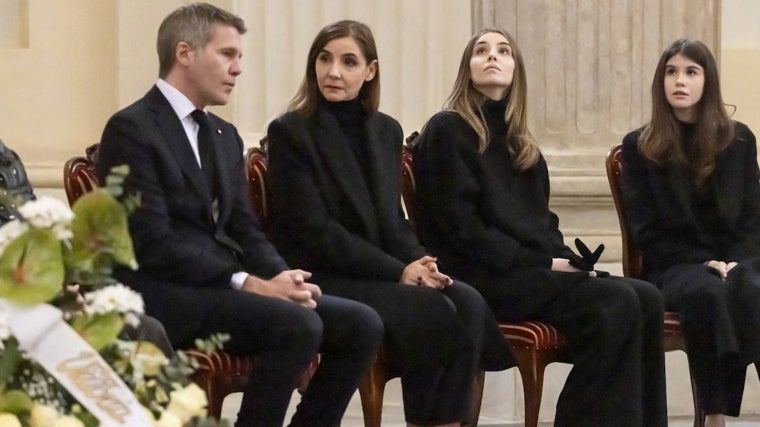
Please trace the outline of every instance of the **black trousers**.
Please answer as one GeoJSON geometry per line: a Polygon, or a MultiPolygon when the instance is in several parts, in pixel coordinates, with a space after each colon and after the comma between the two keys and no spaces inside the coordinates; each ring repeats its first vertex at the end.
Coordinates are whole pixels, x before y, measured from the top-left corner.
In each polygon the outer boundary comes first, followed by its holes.
{"type": "Polygon", "coordinates": [[[622,277],[593,278],[573,273],[531,271],[527,269],[507,277],[494,275],[471,281],[483,294],[499,318],[509,321],[540,320],[550,323],[566,334],[569,342],[573,366],[560,395],[556,410],[554,427],[667,427],[667,406],[665,388],[664,355],[662,344],[663,312],[663,299],[658,289],[648,282],[622,277]],[[533,295],[532,301],[513,301],[515,295],[533,295]],[[514,307],[531,306],[531,310],[521,312],[516,318],[514,307]],[[531,277],[543,280],[524,280],[531,277]]]}
{"type": "Polygon", "coordinates": [[[228,332],[232,337],[224,348],[244,354],[256,356],[254,367],[249,381],[246,385],[236,425],[242,427],[282,427],[287,408],[298,380],[318,351],[324,353],[321,362],[301,400],[291,421],[291,426],[330,427],[339,425],[349,401],[358,386],[359,382],[378,350],[383,337],[383,324],[376,312],[367,306],[353,301],[322,295],[315,310],[307,309],[291,302],[244,292],[231,292],[218,307],[210,312],[197,336],[203,337],[216,332],[228,332]]]}
{"type": "Polygon", "coordinates": [[[702,264],[684,264],[673,266],[662,275],[658,282],[665,296],[666,308],[679,311],[682,330],[687,344],[689,365],[698,387],[700,400],[707,414],[726,414],[732,416],[739,416],[744,387],[747,364],[760,362],[760,277],[753,263],[742,263],[730,271],[726,282],[702,264]]]}
{"type": "Polygon", "coordinates": [[[364,280],[340,277],[320,277],[319,282],[324,292],[362,302],[374,308],[379,314],[385,326],[385,347],[391,360],[401,371],[402,395],[406,422],[430,425],[469,421],[473,378],[485,352],[489,353],[488,358],[493,360],[488,369],[505,369],[515,364],[508,345],[498,330],[496,323],[485,302],[475,289],[459,281],[441,291],[432,288],[403,285],[396,282],[364,280]]]}

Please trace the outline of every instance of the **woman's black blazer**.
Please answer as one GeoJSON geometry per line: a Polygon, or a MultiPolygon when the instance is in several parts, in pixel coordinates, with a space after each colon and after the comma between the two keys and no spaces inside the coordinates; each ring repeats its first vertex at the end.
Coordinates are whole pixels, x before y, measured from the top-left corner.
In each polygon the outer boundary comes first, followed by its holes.
{"type": "Polygon", "coordinates": [[[271,123],[268,129],[270,162],[268,171],[271,194],[272,241],[289,263],[315,272],[381,280],[398,281],[406,265],[426,254],[401,210],[400,195],[402,131],[397,121],[381,112],[371,114],[364,122],[368,157],[360,163],[333,114],[319,109],[313,119],[296,112],[287,113],[271,123]]]}

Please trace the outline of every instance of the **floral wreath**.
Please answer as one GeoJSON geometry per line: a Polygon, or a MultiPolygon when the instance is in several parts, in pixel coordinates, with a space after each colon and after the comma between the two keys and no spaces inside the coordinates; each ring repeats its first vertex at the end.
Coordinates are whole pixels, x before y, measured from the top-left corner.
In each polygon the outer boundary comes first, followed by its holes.
{"type": "MultiPolygon", "coordinates": [[[[142,296],[112,278],[113,265],[118,264],[137,269],[127,222],[127,215],[139,205],[139,196],[119,199],[128,167],[115,167],[103,186],[85,194],[70,208],[56,198],[44,197],[21,204],[17,218],[0,227],[0,427],[87,427],[121,425],[152,425],[158,427],[195,427],[228,426],[228,422],[206,417],[207,400],[204,391],[187,378],[199,365],[180,350],[169,358],[153,343],[142,341],[126,341],[118,338],[125,324],[136,328],[144,311],[142,296]],[[81,341],[79,353],[68,354],[81,341]]],[[[195,344],[210,352],[220,348],[228,336],[217,335],[195,344]]],[[[0,201],[12,206],[16,201],[0,194],[0,201]]]]}

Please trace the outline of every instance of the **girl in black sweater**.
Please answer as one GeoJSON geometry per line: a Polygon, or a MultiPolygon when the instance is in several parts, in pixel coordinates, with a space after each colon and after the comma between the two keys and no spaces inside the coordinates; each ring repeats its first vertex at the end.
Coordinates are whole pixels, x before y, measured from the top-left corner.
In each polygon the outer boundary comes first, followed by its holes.
{"type": "Polygon", "coordinates": [[[465,47],[455,85],[443,111],[432,117],[424,128],[415,151],[414,164],[421,229],[425,243],[450,273],[478,288],[498,318],[509,321],[540,320],[549,322],[568,335],[574,365],[558,401],[555,427],[667,426],[662,339],[663,305],[658,290],[651,284],[633,279],[600,276],[592,269],[598,254],[580,258],[564,244],[556,215],[548,209],[549,183],[546,163],[526,124],[526,76],[521,56],[513,37],[501,30],[487,29],[476,34],[465,47]]]}
{"type": "Polygon", "coordinates": [[[730,120],[722,101],[716,63],[708,48],[699,41],[683,39],[675,42],[662,53],[652,84],[652,119],[646,126],[627,135],[623,141],[624,168],[622,178],[624,200],[633,237],[644,254],[644,276],[661,288],[667,309],[679,311],[682,328],[687,343],[690,368],[696,380],[708,427],[725,426],[724,414],[738,416],[743,392],[747,364],[760,362],[760,275],[758,271],[760,251],[760,190],[755,137],[745,124],[730,120]]]}

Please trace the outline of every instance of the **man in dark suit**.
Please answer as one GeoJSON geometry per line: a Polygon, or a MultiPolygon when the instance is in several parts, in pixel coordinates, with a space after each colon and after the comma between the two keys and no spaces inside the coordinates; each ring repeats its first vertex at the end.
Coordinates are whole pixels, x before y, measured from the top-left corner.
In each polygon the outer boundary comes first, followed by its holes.
{"type": "Polygon", "coordinates": [[[294,426],[337,426],[361,376],[371,361],[382,339],[382,324],[376,313],[364,304],[322,295],[318,286],[307,282],[310,272],[290,269],[261,232],[246,197],[243,164],[243,144],[234,126],[205,111],[206,106],[226,104],[240,70],[241,36],[246,30],[242,20],[231,13],[201,2],[177,9],[164,19],[158,31],[159,81],[141,100],[113,115],[104,129],[97,172],[102,180],[114,165],[128,164],[131,172],[124,184],[126,194],[140,194],[141,205],[129,218],[139,270],[118,270],[117,277],[143,294],[147,312],[162,321],[174,346],[188,345],[196,338],[219,332],[231,334],[226,349],[256,356],[256,362],[238,416],[237,426],[281,426],[294,386],[318,349],[324,356],[290,423],[294,426]]]}

